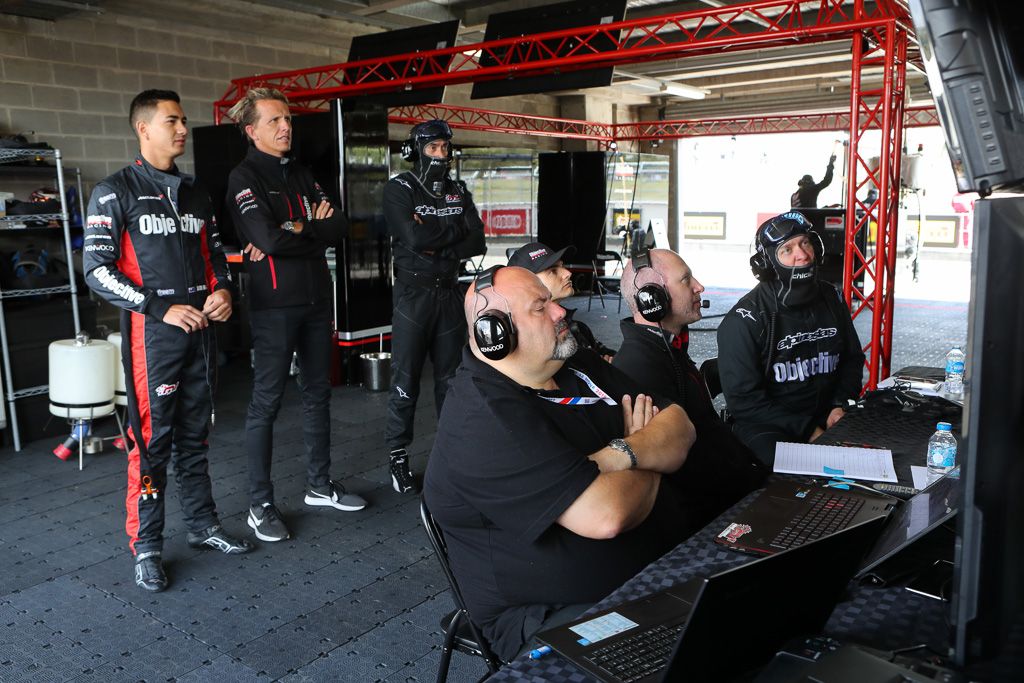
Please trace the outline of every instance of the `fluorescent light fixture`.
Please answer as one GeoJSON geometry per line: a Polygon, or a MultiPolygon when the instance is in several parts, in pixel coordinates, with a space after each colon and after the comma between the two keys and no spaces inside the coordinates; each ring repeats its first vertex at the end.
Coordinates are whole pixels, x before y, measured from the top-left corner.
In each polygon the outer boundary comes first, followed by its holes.
{"type": "Polygon", "coordinates": [[[704,99],[707,94],[706,90],[685,84],[672,82],[662,82],[659,88],[659,92],[666,94],[689,99],[700,100],[704,99]]]}

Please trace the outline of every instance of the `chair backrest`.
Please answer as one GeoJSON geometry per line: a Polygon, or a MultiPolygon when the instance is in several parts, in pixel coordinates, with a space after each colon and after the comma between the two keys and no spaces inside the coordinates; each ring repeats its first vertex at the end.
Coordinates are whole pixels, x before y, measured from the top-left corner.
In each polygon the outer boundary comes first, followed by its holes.
{"type": "Polygon", "coordinates": [[[467,608],[456,579],[450,567],[447,545],[443,533],[430,513],[425,500],[421,498],[420,509],[421,520],[436,556],[448,581],[456,607],[464,613],[467,623],[484,659],[492,673],[501,666],[501,660],[494,654],[485,638],[479,630],[467,608]]]}
{"type": "Polygon", "coordinates": [[[717,357],[705,360],[700,366],[699,371],[706,384],[712,399],[716,398],[722,391],[717,357]]]}

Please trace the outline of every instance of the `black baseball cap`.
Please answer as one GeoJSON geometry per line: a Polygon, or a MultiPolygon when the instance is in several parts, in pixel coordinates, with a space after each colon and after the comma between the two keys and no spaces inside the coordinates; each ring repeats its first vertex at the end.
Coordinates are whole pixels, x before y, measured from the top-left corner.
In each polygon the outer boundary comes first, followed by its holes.
{"type": "Polygon", "coordinates": [[[534,273],[539,273],[556,265],[565,255],[575,253],[575,248],[571,245],[554,252],[547,246],[542,243],[534,242],[525,245],[514,252],[509,258],[508,265],[522,267],[534,273]]]}

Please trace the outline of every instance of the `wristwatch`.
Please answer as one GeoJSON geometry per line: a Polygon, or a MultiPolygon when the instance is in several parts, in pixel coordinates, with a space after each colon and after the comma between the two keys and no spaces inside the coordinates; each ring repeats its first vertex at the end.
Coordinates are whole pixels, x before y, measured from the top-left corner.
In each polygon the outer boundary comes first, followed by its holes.
{"type": "Polygon", "coordinates": [[[295,228],[294,221],[288,220],[281,224],[282,229],[287,231],[294,232],[295,228]]]}
{"type": "Polygon", "coordinates": [[[627,455],[630,461],[630,469],[636,469],[638,464],[637,457],[635,453],[627,442],[624,439],[618,438],[610,441],[608,446],[627,455]]]}

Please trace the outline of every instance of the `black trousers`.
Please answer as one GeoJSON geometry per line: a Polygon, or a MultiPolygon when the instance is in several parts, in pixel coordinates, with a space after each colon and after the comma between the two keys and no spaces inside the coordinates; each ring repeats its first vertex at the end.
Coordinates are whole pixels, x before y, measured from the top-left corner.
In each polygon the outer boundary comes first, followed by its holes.
{"type": "Polygon", "coordinates": [[[251,329],[254,354],[254,383],[246,421],[245,433],[250,487],[250,503],[254,506],[274,501],[271,467],[273,439],[273,426],[279,411],[289,374],[293,353],[297,353],[300,372],[298,379],[303,409],[303,432],[307,466],[307,485],[312,486],[326,486],[330,479],[330,388],[329,378],[331,349],[332,315],[329,303],[304,306],[293,306],[250,311],[251,329]]]}
{"type": "Polygon", "coordinates": [[[807,441],[798,435],[794,435],[774,425],[763,423],[744,423],[736,422],[733,426],[733,432],[741,441],[751,449],[760,461],[770,469],[774,464],[776,443],[780,441],[801,443],[807,441]]]}
{"type": "Polygon", "coordinates": [[[126,529],[133,554],[162,550],[168,462],[173,461],[176,482],[186,523],[191,531],[200,531],[218,522],[207,461],[209,423],[216,377],[216,343],[212,328],[189,334],[176,327],[142,314],[124,311],[121,316],[122,356],[126,379],[131,446],[128,456],[127,516],[126,529]]]}
{"type": "Polygon", "coordinates": [[[434,388],[436,407],[439,416],[449,383],[461,360],[462,349],[466,343],[466,325],[463,309],[463,297],[460,289],[425,287],[396,281],[393,289],[392,348],[392,369],[385,437],[390,450],[407,446],[413,440],[413,425],[423,366],[428,354],[434,369],[434,388]]]}

